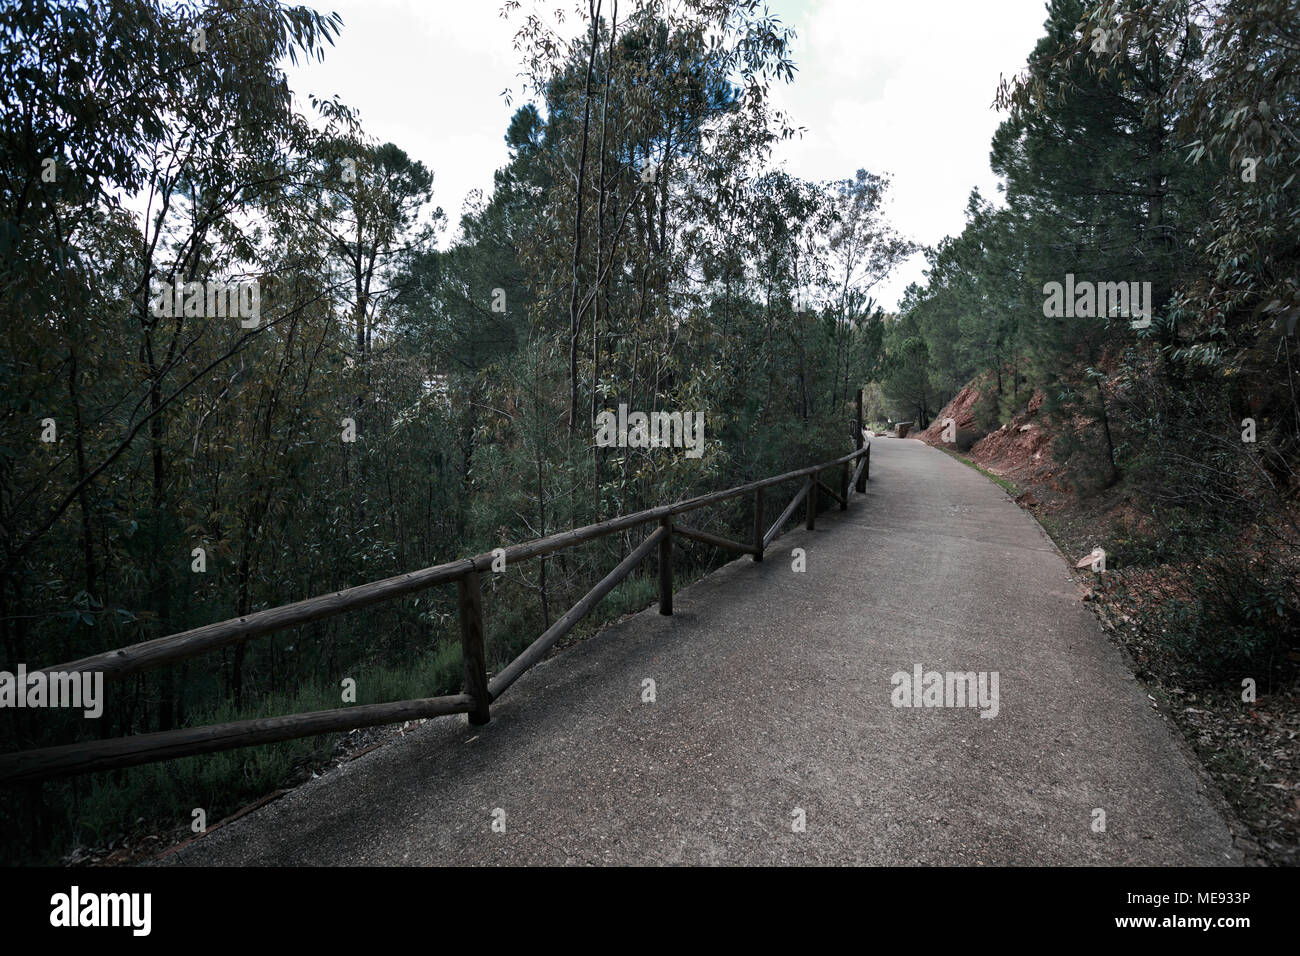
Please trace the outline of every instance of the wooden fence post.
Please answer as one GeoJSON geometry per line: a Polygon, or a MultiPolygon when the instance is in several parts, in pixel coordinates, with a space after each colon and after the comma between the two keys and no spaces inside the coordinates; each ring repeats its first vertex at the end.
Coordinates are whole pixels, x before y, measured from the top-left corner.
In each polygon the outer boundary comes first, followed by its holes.
{"type": "Polygon", "coordinates": [[[809,484],[808,493],[806,499],[806,529],[812,531],[815,527],[815,518],[817,506],[817,491],[816,472],[808,477],[809,484]]]}
{"type": "Polygon", "coordinates": [[[860,482],[863,491],[865,491],[865,482],[869,480],[870,460],[870,446],[868,444],[865,459],[866,457],[866,462],[860,482]]]}
{"type": "Polygon", "coordinates": [[[764,492],[763,488],[755,489],[753,529],[753,544],[755,551],[753,560],[760,563],[763,559],[765,529],[763,522],[763,510],[764,492]]]}
{"type": "Polygon", "coordinates": [[[847,462],[841,465],[840,474],[840,484],[839,488],[841,500],[840,501],[840,511],[846,510],[849,490],[849,466],[847,462]]]}
{"type": "Polygon", "coordinates": [[[672,515],[665,515],[659,522],[660,527],[665,532],[658,543],[659,585],[659,614],[664,615],[673,615],[672,601],[673,580],[671,559],[672,553],[672,515]]]}
{"type": "Polygon", "coordinates": [[[488,684],[485,662],[482,599],[478,572],[472,572],[457,579],[459,617],[461,630],[465,691],[474,701],[474,708],[468,712],[469,723],[482,726],[490,721],[488,684]]]}

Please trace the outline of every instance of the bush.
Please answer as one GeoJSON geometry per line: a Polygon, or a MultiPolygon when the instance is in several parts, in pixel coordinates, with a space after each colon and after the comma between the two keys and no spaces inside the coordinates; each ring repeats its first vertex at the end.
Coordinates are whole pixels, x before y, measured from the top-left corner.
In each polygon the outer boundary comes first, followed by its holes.
{"type": "Polygon", "coordinates": [[[1154,610],[1154,620],[1148,624],[1178,658],[1203,677],[1214,680],[1247,676],[1256,678],[1262,690],[1293,669],[1287,652],[1300,649],[1300,608],[1297,604],[1295,577],[1282,566],[1258,561],[1248,565],[1244,555],[1232,554],[1195,565],[1184,580],[1183,597],[1160,602],[1154,610]]]}

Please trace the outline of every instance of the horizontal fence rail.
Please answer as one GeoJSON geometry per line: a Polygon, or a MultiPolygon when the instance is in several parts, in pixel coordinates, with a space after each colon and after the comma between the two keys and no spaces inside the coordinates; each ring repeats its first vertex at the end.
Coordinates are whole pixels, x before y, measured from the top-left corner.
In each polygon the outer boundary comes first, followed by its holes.
{"type": "Polygon", "coordinates": [[[476,700],[465,694],[452,696],[355,706],[280,717],[264,718],[67,745],[4,755],[0,779],[6,782],[24,782],[123,767],[328,733],[472,711],[476,700]]]}
{"type": "Polygon", "coordinates": [[[25,783],[188,756],[420,718],[465,713],[471,724],[486,724],[490,718],[490,705],[654,551],[658,553],[659,611],[672,614],[672,538],[676,536],[753,557],[756,562],[802,502],[806,502],[806,528],[814,529],[818,489],[846,509],[850,487],[862,494],[869,476],[870,443],[862,429],[860,403],[852,452],[832,461],[503,548],[507,564],[530,560],[644,524],[657,523],[657,527],[576,604],[489,681],[486,673],[480,573],[491,570],[495,555],[490,552],[223,621],[43,669],[45,673],[101,672],[107,681],[182,661],[215,649],[408,595],[441,584],[456,582],[464,665],[464,694],[343,708],[76,743],[0,755],[0,783],[25,783]],[[752,493],[755,510],[751,544],[743,544],[675,522],[676,516],[752,493]],[[764,491],[772,486],[802,478],[799,492],[767,531],[762,531],[764,491]],[[819,479],[820,474],[838,469],[839,493],[819,479]]]}

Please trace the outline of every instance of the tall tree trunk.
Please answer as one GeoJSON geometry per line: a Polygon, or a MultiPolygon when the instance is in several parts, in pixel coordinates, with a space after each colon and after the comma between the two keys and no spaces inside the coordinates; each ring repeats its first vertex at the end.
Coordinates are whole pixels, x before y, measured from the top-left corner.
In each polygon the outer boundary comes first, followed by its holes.
{"type": "MultiPolygon", "coordinates": [[[[547,533],[546,528],[546,516],[543,473],[543,464],[540,452],[540,444],[538,444],[536,458],[536,482],[539,518],[539,537],[545,537],[547,533]]],[[[539,560],[539,588],[543,620],[543,629],[549,629],[550,624],[546,570],[547,555],[542,555],[539,560]]]]}
{"type": "MultiPolygon", "coordinates": [[[[604,262],[604,232],[607,190],[606,171],[609,90],[612,79],[617,7],[615,3],[609,41],[602,103],[598,176],[597,218],[596,281],[600,282],[600,271],[604,262]]],[[[599,335],[601,314],[601,296],[599,286],[594,290],[592,336],[592,379],[590,407],[590,422],[594,425],[598,411],[600,371],[599,335]]],[[[592,520],[595,524],[601,520],[600,446],[593,440],[592,445],[592,520]]],[[[606,297],[610,279],[606,278],[606,297]]],[[[593,49],[595,45],[595,37],[593,33],[593,49]]]]}
{"type": "Polygon", "coordinates": [[[82,558],[86,592],[93,597],[98,589],[97,569],[94,558],[90,507],[88,501],[88,491],[85,481],[87,470],[84,441],[84,434],[78,383],[79,365],[75,346],[70,352],[69,391],[74,417],[74,445],[77,471],[78,493],[78,504],[80,513],[82,558]]]}
{"type": "Polygon", "coordinates": [[[576,435],[578,399],[578,344],[580,333],[579,289],[582,246],[582,221],[590,125],[590,107],[591,83],[596,53],[601,0],[589,0],[592,28],[589,58],[586,71],[583,98],[583,120],[580,153],[576,181],[573,245],[569,310],[569,403],[568,434],[571,439],[576,435]]]}
{"type": "Polygon", "coordinates": [[[1109,475],[1104,487],[1110,487],[1118,480],[1119,474],[1115,458],[1114,444],[1108,414],[1104,392],[1100,378],[1096,378],[1096,384],[1099,401],[1099,412],[1107,449],[1107,459],[1109,466],[1109,475]]]}
{"type": "MultiPolygon", "coordinates": [[[[154,356],[152,330],[146,332],[144,344],[150,376],[149,385],[149,399],[151,418],[149,428],[152,475],[151,505],[154,543],[151,572],[150,601],[162,634],[170,630],[170,573],[172,542],[163,540],[162,533],[165,516],[165,486],[166,472],[163,446],[161,406],[161,370],[154,356]]],[[[157,717],[159,730],[170,730],[174,725],[174,704],[175,690],[172,669],[165,668],[160,676],[159,699],[157,717]]]]}

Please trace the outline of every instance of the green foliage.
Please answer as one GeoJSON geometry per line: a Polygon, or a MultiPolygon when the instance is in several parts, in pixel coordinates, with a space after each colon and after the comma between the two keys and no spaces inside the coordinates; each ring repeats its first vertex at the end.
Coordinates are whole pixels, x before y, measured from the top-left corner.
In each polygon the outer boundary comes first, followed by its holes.
{"type": "Polygon", "coordinates": [[[1294,641],[1300,534],[1296,521],[1297,464],[1300,460],[1300,369],[1294,319],[1300,312],[1295,276],[1300,263],[1300,141],[1296,137],[1300,92],[1294,4],[1285,0],[1232,0],[1212,8],[1186,0],[1050,0],[1043,35],[1020,76],[1002,85],[996,102],[1008,112],[992,143],[992,168],[1005,179],[1005,206],[997,209],[973,193],[962,233],[927,251],[926,284],[907,289],[898,317],[886,323],[878,384],[893,413],[927,423],[964,384],[980,382],[977,427],[988,428],[1023,410],[1033,392],[1042,391],[1040,419],[1054,434],[1055,480],[1087,495],[1107,492],[1139,506],[1142,528],[1122,530],[1109,557],[1114,568],[1140,570],[1155,582],[1161,601],[1134,600],[1134,615],[1147,619],[1156,641],[1206,676],[1242,668],[1272,675],[1294,641]],[[1045,284],[1070,276],[1089,281],[1150,281],[1152,324],[1137,330],[1125,314],[1055,319],[1044,315],[1045,284]],[[1248,419],[1256,438],[1244,439],[1248,419]]]}
{"type": "MultiPolygon", "coordinates": [[[[77,4],[66,0],[0,11],[0,315],[0,666],[49,666],[837,457],[849,448],[852,393],[883,357],[884,320],[869,291],[910,248],[881,218],[889,180],[866,171],[833,183],[807,183],[768,167],[771,144],[796,132],[771,104],[769,84],[792,79],[791,32],[749,0],[641,4],[562,43],[532,17],[519,20],[518,48],[530,95],[504,131],[510,154],[489,195],[471,195],[449,246],[434,247],[446,218],[435,202],[435,172],[395,144],[375,142],[345,103],[312,99],[309,116],[296,111],[280,64],[332,44],[340,19],[273,2],[77,4]],[[619,406],[703,415],[703,455],[682,448],[592,447],[595,416],[619,406]],[[149,306],[160,283],[256,280],[261,314],[250,324],[231,316],[159,315],[149,306]],[[39,441],[45,418],[57,423],[57,441],[39,441]],[[42,158],[56,160],[55,181],[42,181],[42,158]],[[191,570],[199,547],[207,569],[191,570]]],[[[454,590],[444,588],[366,610],[365,625],[333,617],[114,684],[99,727],[63,713],[0,725],[0,749],[25,748],[338,705],[338,680],[353,675],[365,701],[455,692],[461,684],[454,590]]],[[[299,741],[49,784],[2,807],[8,832],[34,835],[22,852],[51,852],[206,808],[210,820],[271,788],[330,744],[299,741]]],[[[637,545],[643,529],[510,568],[484,585],[490,666],[500,668],[637,545]]],[[[583,628],[648,604],[655,582],[637,575],[614,590],[583,628]]],[[[749,503],[736,501],[698,515],[700,525],[729,536],[750,525],[749,503]]],[[[714,568],[724,556],[695,546],[682,548],[681,581],[714,568]]]]}
{"type": "MultiPolygon", "coordinates": [[[[204,808],[209,827],[253,800],[289,782],[294,774],[305,771],[329,757],[341,735],[333,734],[229,751],[101,773],[80,779],[76,787],[58,787],[53,790],[57,811],[68,820],[68,830],[53,833],[48,843],[38,848],[13,843],[13,848],[50,860],[78,845],[104,846],[125,836],[135,836],[159,826],[187,826],[193,807],[204,808]]],[[[459,641],[447,641],[401,666],[367,666],[350,674],[357,680],[357,705],[459,693],[462,665],[459,641]]],[[[292,692],[266,695],[256,706],[241,710],[226,702],[192,714],[195,725],[228,722],[342,707],[339,683],[302,686],[292,692]]],[[[22,816],[13,793],[6,793],[0,801],[0,819],[10,824],[22,816]]]]}
{"type": "Polygon", "coordinates": [[[1160,534],[1130,525],[1124,525],[1107,539],[1106,560],[1108,569],[1139,568],[1158,568],[1171,562],[1175,557],[1170,541],[1160,534]]]}
{"type": "Polygon", "coordinates": [[[1255,677],[1264,693],[1269,691],[1278,677],[1291,671],[1286,654],[1300,649],[1300,604],[1296,599],[1294,570],[1276,564],[1251,561],[1245,553],[1228,553],[1201,560],[1185,582],[1187,597],[1162,602],[1153,608],[1154,619],[1146,626],[1159,629],[1168,645],[1199,677],[1212,680],[1222,675],[1255,677]]]}

